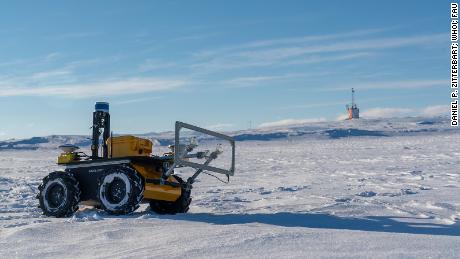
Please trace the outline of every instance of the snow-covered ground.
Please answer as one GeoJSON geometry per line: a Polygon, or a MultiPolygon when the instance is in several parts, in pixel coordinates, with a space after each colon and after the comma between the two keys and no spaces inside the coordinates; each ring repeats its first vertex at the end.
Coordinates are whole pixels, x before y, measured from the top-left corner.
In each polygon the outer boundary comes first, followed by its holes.
{"type": "Polygon", "coordinates": [[[289,258],[293,257],[398,258],[458,258],[460,254],[460,168],[459,131],[425,132],[427,133],[374,137],[316,138],[310,137],[294,137],[282,140],[237,142],[237,171],[229,184],[224,184],[211,177],[203,175],[193,189],[193,201],[189,213],[171,216],[158,215],[149,211],[146,204],[130,216],[111,216],[90,207],[81,208],[74,217],[64,219],[48,218],[41,215],[35,197],[41,178],[56,168],[55,162],[58,150],[40,149],[36,151],[0,151],[0,258],[74,257],[198,257],[289,258]]]}

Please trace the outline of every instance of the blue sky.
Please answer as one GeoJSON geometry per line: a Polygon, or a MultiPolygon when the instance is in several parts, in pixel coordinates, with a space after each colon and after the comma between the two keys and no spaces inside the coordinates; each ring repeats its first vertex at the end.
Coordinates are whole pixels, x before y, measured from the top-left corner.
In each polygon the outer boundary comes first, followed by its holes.
{"type": "Polygon", "coordinates": [[[19,138],[55,134],[89,134],[94,103],[99,100],[111,102],[112,127],[115,133],[138,133],[171,130],[176,119],[219,130],[231,130],[255,127],[321,120],[336,120],[345,113],[344,105],[349,101],[350,87],[355,87],[363,117],[375,117],[447,114],[449,99],[449,49],[450,1],[309,1],[201,1],[13,1],[0,3],[0,139],[19,138]]]}

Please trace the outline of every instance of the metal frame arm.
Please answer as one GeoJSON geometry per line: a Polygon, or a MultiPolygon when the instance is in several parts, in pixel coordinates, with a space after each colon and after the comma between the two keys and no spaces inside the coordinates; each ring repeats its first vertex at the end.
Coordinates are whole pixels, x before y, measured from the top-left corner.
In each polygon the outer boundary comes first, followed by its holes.
{"type": "Polygon", "coordinates": [[[227,175],[228,176],[233,176],[235,169],[235,142],[233,138],[229,136],[216,132],[205,129],[189,124],[178,121],[176,121],[175,128],[174,160],[174,163],[162,175],[162,179],[165,180],[173,173],[175,168],[180,166],[196,168],[198,170],[187,181],[189,185],[194,182],[197,177],[204,171],[210,171],[227,175]],[[231,167],[227,170],[208,165],[219,156],[222,152],[221,150],[217,149],[209,154],[209,151],[201,151],[194,154],[190,154],[197,146],[196,142],[191,143],[184,148],[186,149],[181,149],[180,143],[180,130],[184,128],[203,133],[221,139],[228,141],[230,143],[232,150],[231,167]],[[199,158],[197,159],[208,158],[203,164],[187,161],[188,158],[199,158]]]}
{"type": "Polygon", "coordinates": [[[175,141],[174,164],[177,166],[185,166],[192,167],[198,169],[219,173],[231,176],[233,176],[235,171],[235,141],[232,137],[216,132],[212,131],[179,121],[176,121],[175,128],[175,141]],[[179,139],[180,141],[180,130],[184,128],[188,129],[209,135],[221,139],[228,141],[231,145],[232,151],[231,167],[227,170],[211,166],[207,164],[203,164],[186,161],[180,154],[179,139]]]}

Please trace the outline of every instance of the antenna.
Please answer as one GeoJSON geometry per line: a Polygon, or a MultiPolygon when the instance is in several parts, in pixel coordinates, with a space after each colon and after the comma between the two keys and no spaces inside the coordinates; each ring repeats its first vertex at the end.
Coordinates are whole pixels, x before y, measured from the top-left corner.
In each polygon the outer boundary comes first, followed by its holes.
{"type": "Polygon", "coordinates": [[[355,107],[354,96],[354,92],[355,94],[354,88],[352,88],[352,104],[351,102],[352,107],[355,107]]]}

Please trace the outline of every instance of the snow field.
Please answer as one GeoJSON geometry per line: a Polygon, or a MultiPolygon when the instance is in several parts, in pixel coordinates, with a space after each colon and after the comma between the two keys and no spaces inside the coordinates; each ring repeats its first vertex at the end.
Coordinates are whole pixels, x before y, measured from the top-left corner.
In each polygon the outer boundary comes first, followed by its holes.
{"type": "MultiPolygon", "coordinates": [[[[111,216],[90,207],[83,207],[71,218],[59,219],[43,217],[40,213],[35,196],[42,177],[58,167],[54,164],[58,151],[45,149],[41,151],[1,151],[0,160],[0,257],[7,258],[38,257],[70,258],[141,257],[160,257],[277,258],[281,257],[394,258],[418,258],[423,257],[456,258],[460,252],[460,173],[458,166],[460,155],[457,144],[460,140],[460,134],[453,132],[421,136],[363,137],[332,139],[291,138],[287,140],[237,142],[237,171],[229,184],[224,184],[211,177],[202,176],[192,190],[193,201],[189,213],[169,216],[159,215],[149,211],[146,203],[131,216],[111,216]]],[[[190,172],[180,169],[177,173],[188,176],[190,172]]]]}

